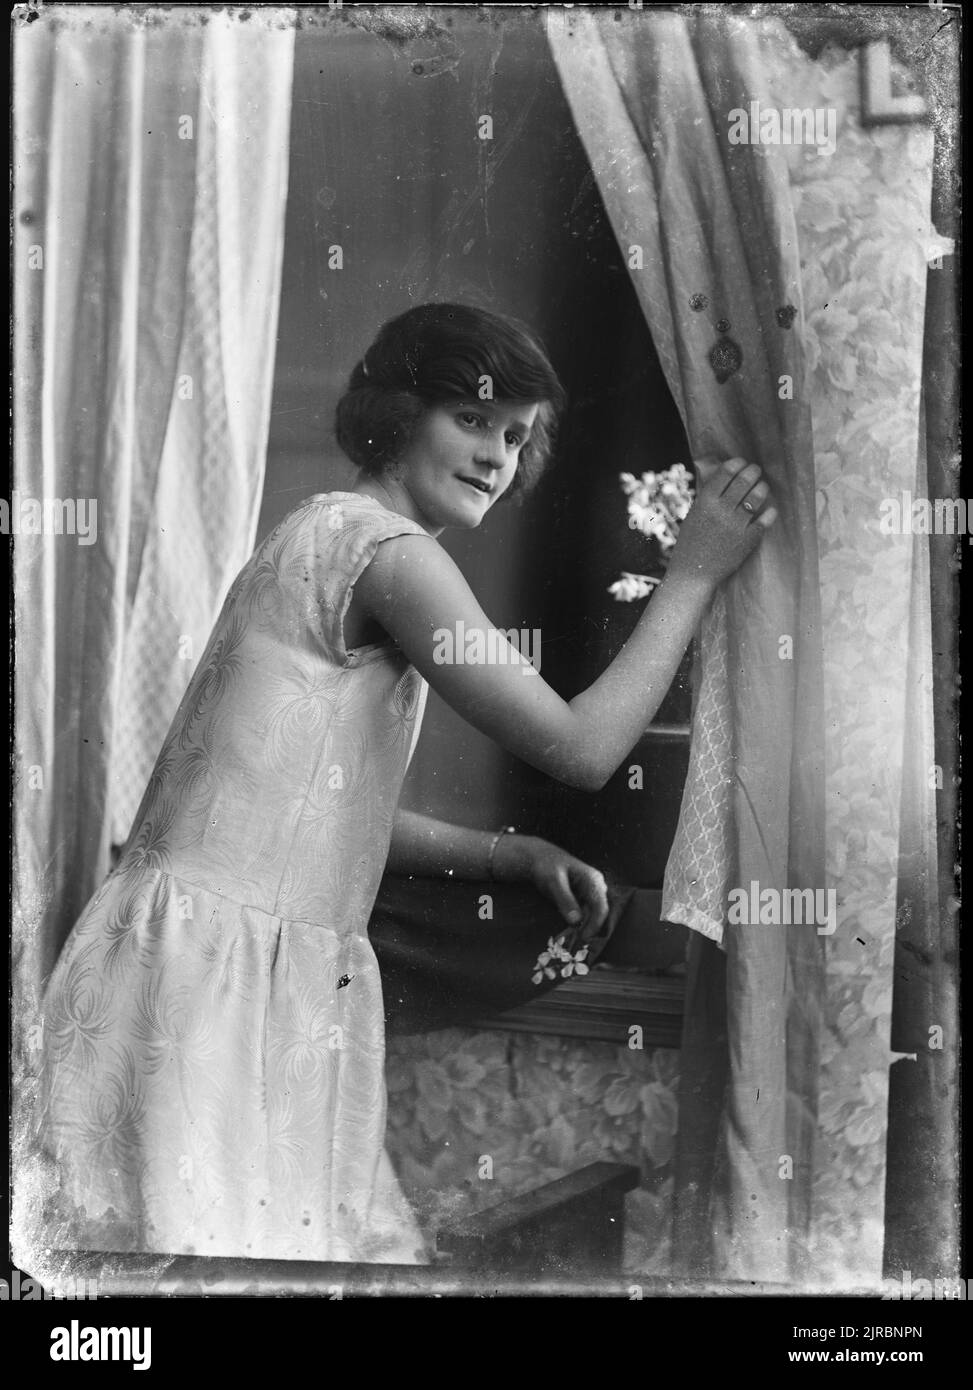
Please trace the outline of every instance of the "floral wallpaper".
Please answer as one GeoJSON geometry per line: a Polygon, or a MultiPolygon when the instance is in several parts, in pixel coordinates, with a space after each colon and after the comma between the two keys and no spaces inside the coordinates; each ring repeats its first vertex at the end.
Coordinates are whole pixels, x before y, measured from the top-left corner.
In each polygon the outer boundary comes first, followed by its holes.
{"type": "Polygon", "coordinates": [[[678,1053],[670,1050],[637,1051],[607,1043],[583,1042],[533,1034],[449,1029],[425,1035],[389,1040],[387,1070],[389,1097],[387,1147],[406,1194],[425,1229],[432,1235],[445,1221],[476,1211],[591,1163],[606,1160],[637,1165],[642,1171],[641,1187],[626,1195],[624,1269],[648,1275],[666,1273],[669,1265],[669,1227],[672,1183],[670,1167],[675,1132],[678,1053]]]}
{"type": "Polygon", "coordinates": [[[860,127],[858,55],[831,49],[813,64],[793,47],[783,63],[777,38],[771,68],[781,105],[834,109],[837,123],[836,152],[827,158],[797,146],[786,149],[801,250],[805,336],[814,436],[825,669],[827,882],[837,893],[838,929],[828,943],[818,1140],[813,1197],[813,1266],[822,1280],[861,1284],[881,1278],[889,1052],[909,630],[912,536],[882,534],[881,501],[916,489],[926,259],[935,238],[930,222],[932,133],[923,125],[860,127]]]}

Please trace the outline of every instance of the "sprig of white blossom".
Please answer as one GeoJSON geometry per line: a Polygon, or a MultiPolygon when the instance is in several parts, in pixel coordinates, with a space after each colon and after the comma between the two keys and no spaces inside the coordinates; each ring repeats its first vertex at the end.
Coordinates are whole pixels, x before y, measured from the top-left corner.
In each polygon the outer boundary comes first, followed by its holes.
{"type": "Polygon", "coordinates": [[[618,601],[631,601],[647,597],[662,580],[658,578],[623,571],[621,578],[610,585],[608,590],[618,601]]]}
{"type": "MultiPolygon", "coordinates": [[[[664,564],[678,537],[679,525],[688,513],[693,499],[692,476],[683,464],[678,463],[661,472],[644,472],[639,479],[627,471],[620,474],[621,488],[627,499],[628,525],[658,543],[664,564]]],[[[647,597],[661,581],[651,576],[623,572],[621,578],[609,586],[609,591],[617,601],[630,601],[647,597]]]]}
{"type": "Polygon", "coordinates": [[[569,978],[573,973],[582,976],[589,973],[589,966],[585,963],[590,948],[586,944],[578,951],[573,953],[564,946],[565,933],[555,938],[550,938],[546,950],[540,953],[535,964],[531,982],[538,986],[545,978],[553,980],[557,978],[558,972],[564,978],[569,978]]]}

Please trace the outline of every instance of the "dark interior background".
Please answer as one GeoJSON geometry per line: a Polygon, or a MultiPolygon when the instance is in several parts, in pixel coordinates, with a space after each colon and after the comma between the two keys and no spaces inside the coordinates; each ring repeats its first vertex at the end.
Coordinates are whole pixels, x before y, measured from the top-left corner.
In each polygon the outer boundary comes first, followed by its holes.
{"type": "MultiPolygon", "coordinates": [[[[374,14],[343,12],[297,32],[289,194],[278,349],[261,538],[305,496],[351,485],[355,471],[334,443],[332,413],[352,367],[385,319],[426,300],[458,299],[521,317],[534,326],[546,343],[571,399],[552,470],[523,506],[501,502],[477,531],[443,537],[494,623],[542,630],[542,675],[567,699],[592,682],[625,640],[644,605],[617,603],[606,590],[623,569],[652,573],[652,550],[628,525],[617,474],[690,462],[685,437],[557,77],[538,14],[457,9],[380,28],[374,14]],[[493,120],[493,140],[480,140],[477,121],[485,114],[493,120]],[[329,269],[329,246],[342,247],[343,268],[329,269]]],[[[472,729],[431,692],[423,732],[403,796],[404,806],[484,829],[508,823],[556,841],[630,883],[660,885],[686,771],[690,698],[688,658],[656,721],[665,728],[643,740],[602,792],[594,796],[561,786],[514,759],[472,729]],[[629,789],[630,764],[644,767],[644,789],[629,789]]]]}

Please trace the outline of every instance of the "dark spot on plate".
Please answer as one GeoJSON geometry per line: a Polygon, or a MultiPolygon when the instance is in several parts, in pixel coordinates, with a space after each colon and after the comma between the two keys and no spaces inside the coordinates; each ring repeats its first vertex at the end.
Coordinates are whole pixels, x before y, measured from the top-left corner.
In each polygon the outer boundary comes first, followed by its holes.
{"type": "Polygon", "coordinates": [[[718,382],[723,384],[740,369],[743,362],[743,352],[739,345],[732,338],[724,337],[717,342],[709,354],[709,361],[718,382]]]}

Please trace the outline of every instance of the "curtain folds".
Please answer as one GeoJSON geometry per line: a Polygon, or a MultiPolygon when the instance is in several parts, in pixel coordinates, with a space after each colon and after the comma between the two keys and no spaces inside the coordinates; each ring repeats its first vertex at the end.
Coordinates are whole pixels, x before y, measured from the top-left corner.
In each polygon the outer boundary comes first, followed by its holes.
{"type": "MultiPolygon", "coordinates": [[[[160,744],[232,578],[252,548],[262,485],[273,371],[287,181],[293,30],[285,14],[238,23],[228,14],[170,14],[163,25],[80,6],[21,26],[15,37],[15,490],[12,509],[16,588],[16,712],[15,946],[24,1020],[71,924],[108,868],[110,845],[125,835],[160,744]]],[[[37,1039],[20,1038],[28,1056],[37,1039]]]]}
{"type": "Polygon", "coordinates": [[[761,94],[766,84],[752,27],[721,15],[640,14],[637,28],[589,13],[550,16],[549,34],[561,77],[695,456],[742,454],[763,466],[782,516],[756,557],[721,590],[700,631],[691,758],[680,821],[666,873],[662,914],[698,932],[691,946],[677,1172],[675,1251],[681,1273],[776,1282],[800,1276],[810,1207],[822,980],[822,940],[813,925],[726,924],[728,892],[824,888],[823,712],[813,446],[805,376],[801,268],[786,166],[778,149],[730,144],[728,114],[761,94]]]}
{"type": "MultiPolygon", "coordinates": [[[[857,52],[833,48],[811,61],[780,22],[695,11],[692,15],[550,16],[549,35],[558,69],[695,455],[740,453],[762,464],[782,515],[754,561],[726,585],[700,630],[691,759],[681,818],[666,874],[663,915],[693,927],[682,1057],[674,1232],[677,1273],[836,1288],[874,1288],[882,1277],[892,974],[899,926],[905,942],[938,940],[928,553],[905,513],[926,488],[919,438],[926,261],[943,247],[929,221],[933,135],[922,125],[862,127],[857,52]],[[763,925],[728,913],[727,892],[752,886],[820,891],[825,912],[808,925],[763,925]],[[810,111],[835,138],[805,143],[729,143],[729,125],[755,101],[765,112],[810,111]]],[[[945,1085],[956,1066],[948,988],[938,996],[946,1027],[916,1000],[900,1030],[931,1078],[919,1048],[942,1050],[945,1085]]]]}

